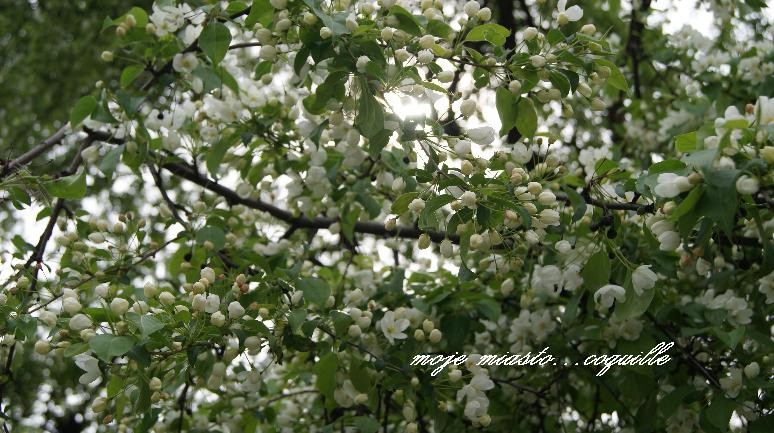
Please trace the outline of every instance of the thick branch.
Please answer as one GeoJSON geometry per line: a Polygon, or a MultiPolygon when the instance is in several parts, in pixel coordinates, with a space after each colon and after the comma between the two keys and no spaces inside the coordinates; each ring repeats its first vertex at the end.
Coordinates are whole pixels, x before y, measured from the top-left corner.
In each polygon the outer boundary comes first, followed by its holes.
{"type": "MultiPolygon", "coordinates": [[[[171,162],[162,165],[163,168],[180,177],[199,185],[225,198],[230,205],[239,204],[265,212],[277,219],[287,223],[293,227],[300,228],[326,229],[340,220],[331,218],[321,217],[310,218],[305,216],[297,216],[288,211],[263,201],[240,197],[235,191],[223,186],[201,174],[186,164],[171,162]]],[[[459,243],[459,237],[455,234],[448,235],[441,231],[423,231],[416,227],[399,226],[392,230],[387,230],[382,222],[370,221],[355,223],[354,231],[358,233],[371,234],[386,237],[392,236],[396,237],[417,239],[423,233],[427,233],[434,242],[439,242],[446,238],[455,243],[459,243]]]]}
{"type": "Polygon", "coordinates": [[[62,141],[65,135],[68,127],[67,123],[52,135],[22,155],[17,158],[12,160],[5,164],[0,172],[0,180],[10,175],[14,172],[54,146],[62,141]]]}

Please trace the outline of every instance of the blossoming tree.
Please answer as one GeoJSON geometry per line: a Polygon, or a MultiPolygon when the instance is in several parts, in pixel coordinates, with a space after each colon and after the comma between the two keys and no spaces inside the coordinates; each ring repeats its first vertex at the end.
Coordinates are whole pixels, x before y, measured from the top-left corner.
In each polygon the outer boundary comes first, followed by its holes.
{"type": "Polygon", "coordinates": [[[662,28],[671,11],[656,12],[651,0],[591,2],[502,0],[489,2],[302,0],[196,1],[157,0],[150,11],[136,6],[104,21],[101,32],[116,36],[100,57],[119,78],[99,82],[75,103],[60,128],[39,143],[9,145],[0,166],[2,268],[0,272],[0,415],[6,431],[91,431],[362,432],[542,431],[679,432],[772,431],[774,272],[774,141],[774,55],[771,24],[761,0],[717,0],[709,2],[717,37],[709,38],[688,27],[671,34],[662,28]],[[615,366],[602,375],[582,361],[589,355],[639,354],[664,341],[674,343],[667,364],[615,366]],[[480,354],[533,354],[545,348],[554,361],[544,366],[479,366],[480,354]],[[416,354],[468,354],[439,372],[412,362],[416,354]]]}

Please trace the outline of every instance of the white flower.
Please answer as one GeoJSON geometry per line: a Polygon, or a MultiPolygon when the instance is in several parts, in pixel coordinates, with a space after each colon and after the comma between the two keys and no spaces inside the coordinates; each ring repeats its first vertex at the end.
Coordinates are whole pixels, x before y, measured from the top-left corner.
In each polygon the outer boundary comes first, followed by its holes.
{"type": "Polygon", "coordinates": [[[540,222],[546,225],[552,226],[559,225],[560,221],[560,216],[559,212],[553,209],[544,209],[539,213],[539,218],[540,222]]]}
{"type": "Polygon", "coordinates": [[[736,398],[739,394],[741,390],[743,384],[742,379],[742,370],[737,368],[731,368],[729,371],[729,376],[720,379],[719,381],[721,388],[725,391],[728,396],[732,398],[736,398]]]}
{"type": "Polygon", "coordinates": [[[545,66],[547,62],[545,57],[544,57],[540,55],[534,55],[530,57],[530,60],[533,66],[537,68],[541,68],[545,66]]]}
{"type": "Polygon", "coordinates": [[[90,318],[83,314],[78,314],[74,316],[69,320],[69,328],[75,331],[80,331],[88,328],[92,326],[92,322],[90,318]]]}
{"type": "Polygon", "coordinates": [[[216,312],[212,314],[210,321],[214,326],[220,327],[224,325],[226,321],[226,318],[224,314],[219,311],[216,311],[216,312]]]}
{"type": "Polygon", "coordinates": [[[449,258],[453,256],[454,251],[452,242],[448,239],[444,239],[440,244],[440,251],[443,257],[449,258]]]}
{"type": "Polygon", "coordinates": [[[469,208],[474,209],[476,208],[477,198],[475,192],[471,191],[466,191],[460,196],[460,200],[463,205],[469,208]]]}
{"type": "Polygon", "coordinates": [[[557,200],[555,195],[553,192],[549,191],[543,191],[539,193],[538,198],[538,202],[542,205],[547,206],[551,206],[555,204],[557,200]]]}
{"type": "Polygon", "coordinates": [[[349,31],[353,31],[357,29],[358,28],[358,24],[356,15],[354,13],[350,13],[347,18],[346,17],[345,24],[346,26],[349,31]]]}
{"type": "Polygon", "coordinates": [[[78,313],[82,307],[77,298],[71,297],[65,297],[62,303],[63,308],[67,313],[72,314],[78,313]]]}
{"type": "Polygon", "coordinates": [[[524,40],[529,41],[533,39],[538,35],[539,31],[534,27],[529,27],[524,30],[523,35],[524,40]]]}
{"type": "Polygon", "coordinates": [[[57,319],[57,314],[48,310],[45,310],[40,313],[39,317],[38,317],[40,321],[47,325],[47,326],[52,327],[56,325],[57,319]]]}
{"type": "Polygon", "coordinates": [[[358,71],[362,73],[365,72],[367,66],[370,61],[369,57],[367,56],[359,56],[356,62],[356,67],[358,71]]]}
{"type": "Polygon", "coordinates": [[[213,269],[209,267],[204,267],[200,272],[200,276],[202,279],[206,279],[209,284],[213,284],[216,280],[216,275],[213,269]]]}
{"type": "Polygon", "coordinates": [[[287,5],[287,0],[269,0],[269,3],[276,9],[281,10],[286,9],[287,5]]]}
{"type": "Polygon", "coordinates": [[[173,61],[173,69],[178,72],[183,73],[191,73],[198,65],[198,59],[195,53],[188,52],[190,53],[179,53],[174,56],[173,61]]]}
{"type": "Polygon", "coordinates": [[[250,351],[255,351],[259,349],[261,344],[261,340],[260,337],[256,336],[250,336],[245,339],[244,344],[246,349],[250,351]]]}
{"type": "Polygon", "coordinates": [[[116,298],[111,301],[110,306],[111,311],[117,315],[122,315],[128,311],[129,307],[129,303],[126,299],[122,298],[116,298]]]}
{"type": "Polygon", "coordinates": [[[760,117],[760,125],[762,126],[769,125],[774,123],[774,98],[766,97],[762,95],[756,103],[755,108],[755,114],[756,118],[760,117]]]}
{"type": "Polygon", "coordinates": [[[600,309],[608,310],[616,301],[620,303],[625,301],[625,291],[623,287],[617,285],[609,284],[604,286],[603,286],[596,291],[594,295],[594,301],[599,305],[600,309]]]}
{"type": "Polygon", "coordinates": [[[391,188],[393,192],[402,192],[406,185],[405,180],[401,177],[399,177],[394,179],[392,183],[391,188]]]}
{"type": "Polygon", "coordinates": [[[79,354],[74,359],[75,363],[80,369],[84,370],[84,374],[80,375],[79,382],[84,385],[87,385],[95,381],[100,378],[101,374],[98,363],[99,360],[88,354],[79,354]]]}
{"type": "Polygon", "coordinates": [[[679,233],[675,231],[666,231],[657,237],[660,244],[660,250],[665,251],[673,251],[680,246],[681,240],[679,233]]]}
{"type": "Polygon", "coordinates": [[[416,198],[409,203],[408,208],[411,212],[417,213],[421,212],[425,207],[425,202],[424,200],[420,198],[416,198]]]}
{"type": "Polygon", "coordinates": [[[532,312],[530,315],[530,330],[534,335],[537,342],[545,340],[548,335],[556,328],[556,324],[553,320],[549,310],[542,310],[542,312],[532,312]]]}
{"type": "Polygon", "coordinates": [[[228,306],[229,319],[236,319],[240,318],[245,314],[245,310],[239,302],[233,300],[228,306]]]}
{"type": "Polygon", "coordinates": [[[323,39],[327,39],[331,37],[332,36],[332,32],[330,28],[324,26],[320,29],[319,33],[321,38],[323,39]]]}
{"type": "Polygon", "coordinates": [[[395,51],[395,56],[398,62],[404,62],[408,60],[411,56],[410,52],[403,48],[400,49],[396,50],[395,51]]]}
{"type": "Polygon", "coordinates": [[[445,83],[451,82],[453,80],[454,76],[454,71],[442,71],[437,74],[437,78],[440,82],[445,83]]]}
{"type": "Polygon", "coordinates": [[[260,48],[259,57],[265,60],[271,61],[275,59],[277,54],[277,50],[275,46],[269,45],[264,45],[260,48]]]}
{"type": "Polygon", "coordinates": [[[654,272],[650,270],[650,265],[641,265],[634,270],[632,274],[632,283],[634,291],[640,296],[644,290],[648,290],[654,287],[658,277],[654,272]]]}
{"type": "Polygon", "coordinates": [[[759,189],[759,182],[757,178],[746,175],[741,175],[736,182],[736,189],[739,194],[745,195],[749,195],[757,193],[759,189]]]}
{"type": "Polygon", "coordinates": [[[410,323],[408,319],[395,319],[395,315],[393,311],[387,311],[381,320],[380,325],[381,329],[388,341],[392,344],[394,344],[394,339],[404,339],[408,336],[403,331],[408,327],[410,323]]]}
{"type": "Polygon", "coordinates": [[[220,299],[218,295],[214,294],[211,294],[207,296],[204,308],[204,312],[212,314],[219,310],[220,304],[220,299]]]}
{"type": "Polygon", "coordinates": [[[478,1],[472,0],[465,3],[464,8],[465,13],[470,17],[472,17],[476,15],[480,9],[480,5],[478,1]]]}
{"type": "Polygon", "coordinates": [[[692,185],[687,177],[678,175],[674,173],[660,173],[657,179],[657,184],[653,191],[661,197],[670,198],[675,197],[680,194],[691,189],[692,185]]]}
{"type": "Polygon", "coordinates": [[[454,150],[459,156],[464,157],[471,155],[471,142],[467,140],[458,140],[454,146],[454,150]]]}
{"type": "Polygon", "coordinates": [[[487,7],[480,9],[476,15],[479,20],[483,22],[488,21],[491,19],[492,13],[491,9],[487,7]]]}
{"type": "Polygon", "coordinates": [[[201,294],[196,294],[193,298],[191,302],[192,309],[198,311],[204,311],[205,307],[205,305],[207,301],[205,296],[201,294]]]}
{"type": "Polygon", "coordinates": [[[460,105],[460,110],[461,114],[465,117],[469,117],[477,112],[478,106],[475,100],[469,99],[465,99],[467,100],[462,101],[460,105]]]}
{"type": "Polygon", "coordinates": [[[175,301],[175,296],[171,293],[167,291],[163,291],[159,296],[159,299],[160,303],[167,306],[172,305],[175,301]]]}
{"type": "Polygon", "coordinates": [[[532,150],[522,143],[516,143],[511,153],[512,158],[517,162],[522,164],[526,163],[532,159],[532,150]]]}
{"type": "Polygon", "coordinates": [[[757,362],[753,362],[744,367],[744,375],[751,379],[756,377],[759,373],[760,371],[760,367],[758,363],[757,362]]]}
{"type": "Polygon", "coordinates": [[[484,126],[467,130],[467,136],[474,142],[481,145],[487,145],[492,143],[495,139],[495,133],[494,129],[488,126],[484,126]]]}
{"type": "Polygon", "coordinates": [[[556,241],[555,247],[557,251],[561,254],[566,254],[572,250],[572,246],[569,241],[565,240],[561,240],[557,242],[556,241]]]}
{"type": "Polygon", "coordinates": [[[425,50],[420,50],[417,54],[417,61],[421,64],[426,64],[432,62],[434,58],[434,56],[433,52],[427,49],[423,49],[425,50]]]}
{"type": "Polygon", "coordinates": [[[428,49],[432,48],[435,44],[435,39],[433,35],[429,34],[428,34],[421,37],[420,36],[419,42],[419,46],[423,49],[428,49]]]}
{"type": "Polygon", "coordinates": [[[583,15],[583,11],[580,7],[576,5],[566,9],[567,0],[559,0],[557,4],[558,13],[558,21],[560,25],[565,25],[568,21],[573,22],[577,21],[581,19],[583,15]]]}

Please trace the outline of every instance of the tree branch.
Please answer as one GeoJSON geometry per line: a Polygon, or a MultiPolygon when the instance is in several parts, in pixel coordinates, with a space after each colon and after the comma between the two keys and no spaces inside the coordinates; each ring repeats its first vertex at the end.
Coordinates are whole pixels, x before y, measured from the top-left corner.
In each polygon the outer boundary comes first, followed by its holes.
{"type": "Polygon", "coordinates": [[[5,164],[0,172],[0,180],[10,175],[14,172],[54,146],[59,143],[65,137],[68,126],[68,124],[67,123],[52,135],[41,142],[39,144],[17,158],[12,160],[5,164]]]}
{"type": "MultiPolygon", "coordinates": [[[[231,205],[240,204],[250,208],[265,212],[277,219],[289,224],[294,227],[299,228],[326,229],[340,220],[334,218],[297,216],[288,211],[263,201],[240,197],[235,191],[221,185],[196,171],[193,167],[178,162],[170,162],[162,165],[163,168],[178,176],[201,186],[210,191],[223,197],[231,205]]],[[[459,243],[459,236],[455,234],[448,234],[442,231],[423,231],[416,227],[399,226],[392,230],[387,230],[381,222],[373,221],[359,222],[355,223],[354,232],[381,236],[386,237],[392,236],[396,237],[416,239],[423,233],[427,233],[434,242],[439,242],[446,238],[455,243],[459,243]]]]}

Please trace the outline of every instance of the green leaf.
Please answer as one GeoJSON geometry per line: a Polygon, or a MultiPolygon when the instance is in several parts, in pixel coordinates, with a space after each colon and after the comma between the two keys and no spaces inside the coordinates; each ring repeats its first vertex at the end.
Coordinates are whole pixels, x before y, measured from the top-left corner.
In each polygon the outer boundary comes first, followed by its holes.
{"type": "Polygon", "coordinates": [[[215,22],[206,26],[202,31],[199,38],[199,46],[205,54],[211,60],[213,64],[217,64],[221,62],[225,56],[231,41],[231,34],[227,27],[223,24],[215,22]]]}
{"type": "Polygon", "coordinates": [[[353,419],[353,425],[357,428],[359,433],[375,433],[379,430],[380,425],[378,421],[372,417],[364,416],[358,416],[353,419]]]}
{"type": "Polygon", "coordinates": [[[611,270],[611,264],[607,253],[603,250],[592,255],[582,270],[581,275],[584,281],[584,285],[590,290],[595,290],[608,283],[610,278],[611,270]]]}
{"type": "Polygon", "coordinates": [[[420,25],[416,18],[401,6],[395,5],[389,8],[389,13],[397,18],[399,24],[396,27],[414,36],[422,36],[422,31],[420,25]]]}
{"type": "Polygon", "coordinates": [[[164,324],[152,315],[148,314],[142,315],[132,312],[127,312],[126,316],[131,322],[135,324],[143,337],[147,337],[152,334],[160,330],[164,327],[164,324]]]}
{"type": "Polygon", "coordinates": [[[65,349],[63,353],[65,357],[73,357],[79,354],[86,352],[89,348],[88,343],[75,343],[77,344],[72,344],[65,349]]]}
{"type": "Polygon", "coordinates": [[[319,361],[315,365],[313,369],[316,376],[316,388],[328,399],[333,399],[333,393],[336,387],[336,380],[335,375],[338,363],[338,361],[334,353],[330,352],[321,357],[319,361]]]}
{"type": "Polygon", "coordinates": [[[398,197],[393,203],[391,207],[391,212],[397,215],[401,215],[408,210],[408,205],[415,199],[419,196],[419,192],[407,192],[398,197]]]}
{"type": "Polygon", "coordinates": [[[501,86],[496,89],[496,106],[501,123],[500,136],[505,135],[509,131],[516,126],[517,116],[518,112],[517,103],[518,97],[504,87],[501,86]]]}
{"type": "Polygon", "coordinates": [[[350,378],[355,388],[359,391],[367,394],[371,389],[372,384],[370,378],[367,368],[367,362],[360,362],[353,359],[351,362],[350,371],[350,378]]]}
{"type": "Polygon", "coordinates": [[[440,38],[445,38],[450,35],[453,31],[452,27],[440,20],[430,20],[426,27],[427,33],[431,34],[440,38]]]}
{"type": "Polygon", "coordinates": [[[669,215],[669,220],[675,221],[692,210],[701,197],[704,191],[704,187],[701,185],[696,185],[690,192],[683,200],[669,215]]]}
{"type": "Polygon", "coordinates": [[[99,169],[106,177],[110,177],[113,173],[120,160],[122,155],[124,151],[124,145],[120,145],[122,146],[117,146],[109,151],[102,159],[99,165],[99,169]]]}
{"type": "Polygon", "coordinates": [[[222,249],[225,245],[226,238],[224,230],[221,228],[216,226],[208,225],[199,230],[196,235],[196,239],[197,243],[202,244],[207,241],[211,241],[215,249],[218,250],[222,249]]]}
{"type": "Polygon", "coordinates": [[[713,221],[730,237],[732,233],[735,223],[735,216],[738,208],[737,199],[738,194],[734,183],[739,172],[738,170],[708,168],[704,170],[704,176],[706,187],[704,192],[695,205],[695,210],[701,215],[707,216],[713,221]]]}
{"type": "MultiPolygon", "coordinates": [[[[724,432],[728,431],[728,427],[732,413],[735,408],[734,402],[721,394],[718,394],[713,400],[709,408],[705,409],[703,413],[703,421],[708,421],[712,430],[724,432]],[[712,429],[713,426],[716,429],[712,429]]],[[[707,425],[703,422],[702,426],[707,425]]]]}
{"type": "Polygon", "coordinates": [[[609,68],[611,72],[609,77],[607,79],[607,83],[608,83],[615,88],[628,93],[629,87],[627,80],[616,65],[608,60],[604,59],[596,59],[595,63],[600,66],[605,66],[609,68]]]}
{"type": "Polygon", "coordinates": [[[347,13],[340,13],[333,17],[324,12],[321,7],[322,1],[320,0],[302,0],[315,14],[319,18],[323,25],[329,28],[334,36],[350,33],[345,24],[347,13]]]}
{"type": "Polygon", "coordinates": [[[208,170],[212,176],[217,176],[220,165],[228,149],[236,145],[240,138],[239,132],[223,137],[208,150],[206,157],[206,164],[208,170]]]}
{"type": "Polygon", "coordinates": [[[487,23],[474,27],[466,36],[465,41],[486,41],[496,46],[503,46],[506,40],[510,35],[510,30],[505,27],[495,23],[487,23]]]}
{"type": "Polygon", "coordinates": [[[73,108],[70,115],[70,124],[72,129],[76,129],[77,126],[94,111],[97,106],[97,102],[96,98],[90,95],[88,95],[79,99],[73,108]]]}
{"type": "Polygon", "coordinates": [[[258,80],[264,75],[271,72],[272,68],[272,62],[266,61],[260,61],[262,62],[258,63],[255,69],[255,75],[253,79],[258,80]]]}
{"type": "Polygon", "coordinates": [[[47,190],[53,196],[65,199],[78,199],[85,196],[87,187],[86,184],[86,176],[84,170],[80,170],[78,173],[55,180],[45,186],[47,190]]]}
{"type": "Polygon", "coordinates": [[[139,65],[131,65],[124,68],[120,77],[120,84],[122,88],[125,88],[132,84],[137,77],[146,69],[139,65]]]}
{"type": "Polygon", "coordinates": [[[551,70],[549,73],[549,79],[552,84],[555,88],[559,89],[562,95],[568,95],[571,91],[571,84],[566,75],[560,72],[551,70]]]}
{"type": "Polygon", "coordinates": [[[128,92],[124,90],[119,90],[116,94],[116,99],[119,105],[128,115],[132,115],[136,113],[144,100],[144,96],[134,96],[128,92]]]}
{"type": "Polygon", "coordinates": [[[537,114],[530,98],[521,98],[518,104],[518,113],[515,125],[521,135],[526,138],[531,138],[534,136],[537,129],[537,114]]]}
{"type": "Polygon", "coordinates": [[[245,20],[245,26],[249,28],[253,28],[257,22],[268,28],[272,23],[274,16],[274,9],[268,0],[253,0],[250,11],[245,20]]]}
{"type": "Polygon", "coordinates": [[[617,304],[614,315],[618,318],[623,320],[638,317],[645,313],[650,305],[653,299],[655,293],[655,289],[645,290],[639,296],[633,289],[630,284],[626,286],[625,302],[621,304],[617,304]]]}
{"type": "Polygon", "coordinates": [[[123,380],[120,376],[116,375],[111,375],[110,379],[107,385],[106,390],[108,398],[114,397],[124,388],[123,380]]]}
{"type": "Polygon", "coordinates": [[[330,295],[331,291],[327,283],[322,279],[311,277],[307,277],[299,280],[298,284],[298,288],[302,291],[307,302],[315,304],[320,307],[325,306],[330,295]]]}
{"type": "Polygon", "coordinates": [[[736,328],[729,332],[725,332],[715,328],[715,333],[721,341],[723,341],[729,349],[734,350],[741,341],[744,336],[746,329],[744,326],[741,326],[736,328]]]}
{"type": "Polygon", "coordinates": [[[347,240],[351,242],[353,241],[354,233],[354,228],[357,222],[360,215],[360,208],[356,206],[345,206],[343,214],[340,219],[341,227],[342,232],[347,240]]]}
{"type": "Polygon", "coordinates": [[[696,150],[697,140],[697,135],[695,131],[679,135],[675,137],[675,148],[680,152],[691,152],[696,150]]]}
{"type": "Polygon", "coordinates": [[[370,137],[375,133],[384,130],[384,113],[382,107],[371,93],[365,93],[360,99],[358,112],[354,124],[363,136],[370,137]]]}
{"type": "Polygon", "coordinates": [[[479,313],[480,313],[489,320],[496,322],[499,318],[501,314],[501,308],[499,303],[492,299],[487,298],[475,301],[474,304],[479,313]]]}
{"type": "Polygon", "coordinates": [[[106,362],[110,362],[113,357],[124,355],[131,350],[135,343],[134,339],[126,336],[117,336],[110,334],[102,334],[92,337],[89,341],[89,346],[100,359],[106,362]]]}

